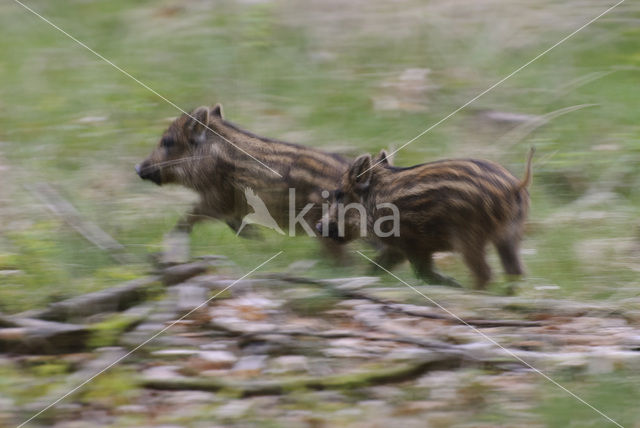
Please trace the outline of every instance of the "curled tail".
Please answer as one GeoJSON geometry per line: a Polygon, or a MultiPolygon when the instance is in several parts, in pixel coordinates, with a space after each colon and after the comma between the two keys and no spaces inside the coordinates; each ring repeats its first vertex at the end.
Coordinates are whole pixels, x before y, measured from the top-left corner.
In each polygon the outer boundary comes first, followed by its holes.
{"type": "Polygon", "coordinates": [[[532,162],[533,156],[535,152],[535,147],[532,146],[528,153],[525,174],[519,186],[518,185],[518,190],[526,189],[531,184],[532,178],[532,162]]]}

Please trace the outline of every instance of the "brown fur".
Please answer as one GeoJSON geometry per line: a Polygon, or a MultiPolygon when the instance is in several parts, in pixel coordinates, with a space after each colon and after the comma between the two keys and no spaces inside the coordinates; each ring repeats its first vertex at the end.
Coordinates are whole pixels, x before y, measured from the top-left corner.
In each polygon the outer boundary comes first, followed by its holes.
{"type": "MultiPolygon", "coordinates": [[[[377,204],[388,202],[395,204],[400,212],[400,235],[377,239],[397,251],[392,259],[389,252],[380,259],[388,269],[406,258],[410,260],[417,274],[426,281],[457,285],[456,281],[434,272],[432,258],[433,252],[454,251],[461,253],[466,264],[474,275],[476,288],[484,288],[491,278],[491,272],[485,256],[486,245],[490,242],[495,245],[506,273],[512,275],[522,275],[524,270],[519,254],[519,247],[523,234],[523,227],[529,208],[529,195],[527,188],[531,181],[531,149],[524,179],[519,180],[501,166],[490,161],[473,159],[447,159],[406,168],[398,168],[388,164],[384,150],[374,161],[369,154],[358,157],[343,176],[341,188],[337,193],[342,203],[360,202],[366,207],[369,233],[375,220],[390,213],[376,211],[377,204]]],[[[359,215],[347,217],[344,240],[354,239],[357,232],[359,215]]],[[[336,218],[335,202],[329,212],[329,230],[336,218]]]]}
{"type": "MultiPolygon", "coordinates": [[[[176,228],[185,231],[190,231],[195,223],[207,218],[225,221],[232,229],[237,230],[246,214],[251,212],[244,195],[245,188],[251,188],[265,203],[271,215],[284,231],[289,229],[289,188],[296,188],[296,214],[308,203],[316,203],[304,218],[312,228],[321,217],[321,191],[334,189],[350,164],[346,159],[338,155],[308,147],[265,138],[241,129],[223,118],[221,106],[217,104],[214,108],[201,107],[176,119],[164,133],[157,147],[146,160],[136,167],[140,176],[161,185],[172,183],[182,185],[199,193],[200,202],[176,224],[176,228]],[[259,162],[278,172],[279,176],[263,166],[259,162]]],[[[333,240],[323,239],[324,244],[334,255],[339,250],[333,240]]]]}

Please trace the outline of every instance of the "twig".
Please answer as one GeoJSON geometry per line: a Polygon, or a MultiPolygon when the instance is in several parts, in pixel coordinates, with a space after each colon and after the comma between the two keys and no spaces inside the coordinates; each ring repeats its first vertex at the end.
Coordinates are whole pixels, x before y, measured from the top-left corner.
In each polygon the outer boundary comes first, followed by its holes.
{"type": "Polygon", "coordinates": [[[100,249],[109,253],[110,256],[119,263],[127,263],[128,259],[125,253],[125,248],[96,224],[82,218],[77,210],[70,202],[65,199],[51,186],[47,183],[40,182],[34,185],[25,185],[25,187],[39,199],[51,212],[59,217],[77,232],[90,242],[100,249]]]}
{"type": "Polygon", "coordinates": [[[524,122],[503,135],[494,144],[495,147],[502,147],[503,150],[516,144],[523,140],[530,134],[538,128],[546,124],[552,120],[563,115],[585,108],[590,107],[597,106],[597,104],[582,104],[567,107],[556,110],[537,117],[531,121],[524,122]]]}

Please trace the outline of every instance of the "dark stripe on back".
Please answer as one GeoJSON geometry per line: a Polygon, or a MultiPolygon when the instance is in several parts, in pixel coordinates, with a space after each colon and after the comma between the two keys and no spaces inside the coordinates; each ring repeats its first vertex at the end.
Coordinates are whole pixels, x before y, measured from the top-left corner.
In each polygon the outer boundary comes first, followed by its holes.
{"type": "MultiPolygon", "coordinates": [[[[282,145],[299,150],[299,151],[317,154],[324,158],[328,158],[335,162],[343,164],[348,164],[348,161],[342,156],[336,153],[326,152],[307,146],[299,144],[287,142],[280,140],[262,136],[256,134],[244,129],[237,125],[229,121],[223,120],[222,123],[230,129],[250,138],[258,140],[261,142],[268,143],[273,147],[272,145],[282,145]]],[[[330,163],[328,159],[326,163],[330,163]]]]}

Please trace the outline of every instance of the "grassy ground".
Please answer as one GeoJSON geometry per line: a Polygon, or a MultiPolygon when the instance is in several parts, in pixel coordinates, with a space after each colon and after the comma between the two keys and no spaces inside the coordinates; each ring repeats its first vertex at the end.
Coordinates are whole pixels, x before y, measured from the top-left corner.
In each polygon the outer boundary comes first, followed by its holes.
{"type": "MultiPolygon", "coordinates": [[[[411,138],[603,10],[607,3],[594,1],[580,9],[557,4],[489,2],[460,9],[462,2],[348,4],[340,12],[324,2],[303,6],[284,2],[140,3],[102,2],[33,3],[39,12],[185,109],[222,101],[227,117],[256,132],[354,154],[398,145],[411,138]],[[427,68],[431,71],[423,81],[402,80],[403,71],[413,68],[427,68]]],[[[5,3],[0,10],[5,35],[0,42],[2,55],[0,117],[4,201],[0,263],[24,273],[3,279],[3,309],[11,311],[108,284],[144,270],[145,254],[158,249],[161,237],[193,197],[180,189],[155,188],[137,179],[131,167],[150,151],[175,109],[15,4],[5,3]],[[43,180],[55,183],[86,216],[99,224],[136,254],[141,264],[120,267],[47,214],[22,185],[43,180]]],[[[558,285],[561,293],[603,296],[637,280],[637,267],[624,262],[629,249],[614,240],[637,234],[640,128],[634,119],[640,107],[638,90],[639,31],[632,18],[640,13],[636,7],[625,4],[397,154],[397,163],[404,166],[445,156],[482,156],[501,161],[519,175],[528,145],[538,147],[530,231],[525,247],[531,282],[558,285]],[[568,106],[595,104],[557,118],[527,136],[481,118],[483,109],[542,115],[568,106]],[[610,196],[593,205],[571,204],[589,192],[610,196]],[[614,238],[598,250],[590,242],[614,238]]],[[[286,254],[273,267],[304,257],[316,257],[316,246],[306,238],[291,240],[268,235],[266,243],[241,242],[221,225],[198,227],[192,242],[197,253],[225,252],[245,268],[283,248],[286,254]]],[[[460,276],[466,274],[457,261],[452,268],[460,276]]],[[[350,269],[362,270],[365,262],[355,261],[350,269]]]]}
{"type": "MultiPolygon", "coordinates": [[[[416,1],[230,1],[78,1],[50,2],[35,0],[28,5],[186,110],[202,104],[224,103],[226,117],[257,133],[355,155],[401,145],[611,5],[610,1],[416,1]],[[423,79],[412,80],[406,69],[430,69],[423,79]]],[[[0,184],[0,270],[20,272],[0,275],[0,312],[15,312],[133,278],[149,269],[147,254],[159,250],[162,238],[194,196],[179,188],[157,188],[136,178],[132,167],[148,154],[177,110],[11,1],[0,4],[0,184]],[[41,181],[51,182],[90,219],[110,233],[135,256],[135,263],[119,265],[48,213],[23,186],[41,181]]],[[[636,118],[640,107],[640,6],[628,1],[397,154],[396,164],[409,165],[442,157],[481,156],[501,162],[519,176],[528,146],[537,147],[532,194],[533,206],[524,257],[530,273],[522,293],[590,299],[621,298],[635,294],[638,280],[640,126],[636,118]],[[485,118],[484,109],[542,115],[567,107],[594,104],[556,118],[526,136],[485,118]]],[[[284,238],[267,232],[265,242],[240,241],[223,224],[198,225],[191,241],[195,254],[227,254],[245,272],[281,249],[286,252],[266,269],[280,270],[297,259],[317,259],[317,247],[309,238],[284,238]]],[[[349,267],[337,268],[322,260],[314,269],[318,276],[365,273],[368,263],[355,254],[349,267]]],[[[442,269],[468,282],[467,272],[456,257],[441,260],[442,269]]],[[[414,278],[406,265],[396,272],[405,279],[414,278]]],[[[563,403],[550,404],[554,412],[563,403]]]]}

